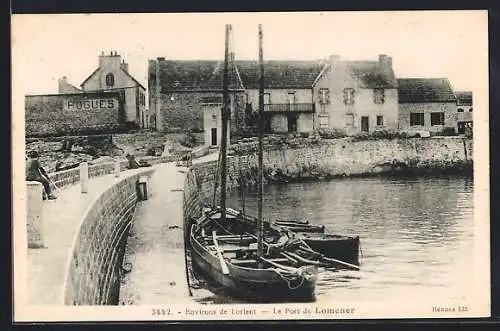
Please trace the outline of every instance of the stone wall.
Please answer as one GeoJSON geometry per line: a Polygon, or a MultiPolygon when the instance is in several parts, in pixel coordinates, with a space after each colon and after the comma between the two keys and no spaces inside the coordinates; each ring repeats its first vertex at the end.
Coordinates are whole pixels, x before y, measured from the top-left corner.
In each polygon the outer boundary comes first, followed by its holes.
{"type": "MultiPolygon", "coordinates": [[[[183,132],[190,130],[197,132],[201,132],[204,128],[203,121],[203,105],[202,107],[203,98],[214,97],[222,97],[221,92],[162,92],[160,95],[160,111],[156,114],[162,118],[157,122],[162,123],[158,130],[164,132],[183,132]]],[[[238,128],[245,126],[245,101],[244,94],[240,92],[238,93],[231,93],[232,102],[231,121],[231,131],[233,132],[238,128]]],[[[150,92],[149,96],[154,104],[156,101],[156,94],[150,92]]]]}
{"type": "Polygon", "coordinates": [[[110,132],[115,132],[122,129],[124,112],[122,98],[118,92],[96,92],[94,93],[60,94],[54,95],[29,95],[25,97],[25,125],[27,137],[33,137],[87,133],[110,132]]]}
{"type": "MultiPolygon", "coordinates": [[[[264,175],[269,179],[278,169],[291,180],[318,180],[343,176],[372,176],[384,173],[394,173],[407,171],[414,174],[428,173],[459,172],[471,173],[473,164],[473,140],[453,137],[436,137],[432,138],[422,138],[356,141],[350,138],[315,141],[306,139],[285,146],[281,144],[267,144],[264,153],[264,175]]],[[[186,178],[184,190],[184,217],[188,225],[190,217],[200,217],[203,203],[212,203],[214,182],[216,177],[217,161],[191,166],[186,178]]],[[[257,179],[257,142],[233,144],[231,149],[234,156],[228,157],[228,190],[236,187],[242,183],[249,185],[255,184],[257,179]]],[[[217,200],[220,193],[216,193],[217,200]]]]}
{"type": "MultiPolygon", "coordinates": [[[[78,183],[80,180],[80,171],[79,167],[75,168],[57,172],[48,174],[53,183],[55,183],[58,188],[78,183]]],[[[115,162],[107,162],[88,166],[88,170],[89,178],[101,176],[115,172],[114,171],[115,162]]],[[[127,169],[128,164],[128,160],[120,160],[120,171],[127,169]]],[[[158,163],[163,161],[159,161],[158,163]]]]}
{"type": "Polygon", "coordinates": [[[152,168],[127,175],[117,183],[98,196],[81,220],[78,234],[74,241],[70,258],[67,268],[67,276],[64,288],[64,305],[111,305],[118,304],[120,279],[122,268],[122,262],[126,241],[138,198],[136,187],[136,182],[140,176],[150,176],[154,170],[152,168]]]}

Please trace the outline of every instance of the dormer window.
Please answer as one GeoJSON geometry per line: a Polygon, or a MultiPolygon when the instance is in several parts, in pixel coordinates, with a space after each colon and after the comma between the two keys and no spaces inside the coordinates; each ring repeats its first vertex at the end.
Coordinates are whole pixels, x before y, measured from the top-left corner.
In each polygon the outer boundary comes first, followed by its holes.
{"type": "Polygon", "coordinates": [[[350,105],[354,104],[354,96],[355,92],[353,88],[345,88],[343,91],[343,101],[345,105],[350,105]]]}
{"type": "Polygon", "coordinates": [[[114,85],[114,75],[112,73],[108,73],[106,76],[106,86],[109,87],[113,87],[114,85]]]}
{"type": "Polygon", "coordinates": [[[385,90],[382,88],[377,88],[373,90],[373,100],[375,104],[383,104],[385,101],[385,90]]]}

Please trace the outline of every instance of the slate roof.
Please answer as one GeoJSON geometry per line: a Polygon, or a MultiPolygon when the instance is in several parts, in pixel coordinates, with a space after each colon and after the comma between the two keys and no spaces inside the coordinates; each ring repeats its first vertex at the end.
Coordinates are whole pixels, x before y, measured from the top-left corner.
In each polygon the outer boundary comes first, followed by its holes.
{"type": "Polygon", "coordinates": [[[340,64],[345,66],[352,76],[357,79],[361,87],[366,88],[397,88],[397,81],[395,77],[394,73],[392,69],[388,70],[382,67],[380,63],[376,61],[341,61],[340,64]]]}
{"type": "MultiPolygon", "coordinates": [[[[264,87],[268,89],[272,88],[281,89],[295,89],[312,88],[314,82],[325,66],[320,61],[308,61],[290,60],[288,61],[264,61],[264,87]]],[[[260,70],[257,61],[238,61],[237,64],[244,86],[248,89],[259,89],[260,70]]]]}
{"type": "MultiPolygon", "coordinates": [[[[190,61],[173,61],[167,60],[165,61],[159,61],[160,67],[160,84],[162,91],[191,91],[222,90],[222,85],[224,66],[223,61],[194,60],[190,61]]],[[[229,89],[236,90],[244,90],[241,80],[238,76],[237,69],[233,66],[229,66],[229,89]]],[[[149,72],[150,77],[156,69],[150,65],[149,72]]]]}
{"type": "MultiPolygon", "coordinates": [[[[168,60],[166,61],[160,61],[160,84],[163,91],[182,90],[188,91],[213,90],[222,90],[223,61],[172,61],[168,60]]],[[[264,76],[265,88],[311,88],[316,78],[324,67],[320,62],[308,61],[264,61],[264,76]]],[[[230,89],[258,89],[260,72],[257,61],[235,61],[235,67],[230,67],[230,89]]],[[[150,66],[149,71],[150,79],[154,72],[154,67],[150,66]]]]}
{"type": "Polygon", "coordinates": [[[399,103],[415,103],[438,102],[456,102],[456,98],[451,86],[447,78],[405,78],[397,80],[398,84],[398,89],[399,103]]]}
{"type": "Polygon", "coordinates": [[[457,105],[470,106],[472,106],[473,99],[472,92],[470,91],[457,91],[455,93],[457,100],[457,105]]]}

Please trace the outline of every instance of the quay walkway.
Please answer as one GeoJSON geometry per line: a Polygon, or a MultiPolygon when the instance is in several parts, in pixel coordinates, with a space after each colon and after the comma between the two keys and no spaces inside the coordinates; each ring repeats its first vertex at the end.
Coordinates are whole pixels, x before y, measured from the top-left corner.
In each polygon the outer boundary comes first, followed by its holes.
{"type": "MultiPolygon", "coordinates": [[[[134,254],[126,255],[134,269],[126,276],[133,288],[124,289],[129,293],[136,289],[144,293],[141,288],[142,283],[156,284],[155,280],[169,275],[169,284],[176,284],[165,288],[150,287],[157,291],[171,291],[172,295],[187,297],[187,282],[185,277],[183,232],[182,193],[185,175],[187,168],[177,167],[174,162],[156,164],[152,166],[155,170],[149,184],[148,190],[150,194],[149,199],[138,203],[130,243],[131,249],[127,248],[127,252],[133,250],[134,254]],[[155,256],[160,260],[145,264],[144,261],[155,256]]],[[[44,200],[42,207],[44,242],[44,248],[28,249],[26,264],[21,271],[26,273],[26,287],[21,294],[28,305],[63,305],[63,292],[68,258],[71,254],[73,239],[78,231],[80,220],[95,198],[120,180],[112,174],[90,178],[87,193],[81,193],[81,188],[78,184],[63,187],[57,190],[58,200],[44,200]]],[[[197,159],[193,163],[203,162],[217,159],[218,153],[213,153],[197,159]]],[[[153,302],[155,293],[151,293],[148,297],[141,298],[139,303],[153,302]]],[[[142,170],[135,170],[126,170],[128,175],[142,170]]]]}
{"type": "MultiPolygon", "coordinates": [[[[188,168],[182,167],[177,167],[172,163],[160,164],[151,178],[152,195],[145,201],[139,203],[129,237],[125,254],[124,264],[132,269],[123,277],[120,292],[120,304],[124,305],[151,304],[165,304],[165,296],[174,302],[187,301],[189,291],[186,276],[183,225],[183,192],[185,176],[188,168]]],[[[196,163],[217,160],[218,154],[214,153],[192,161],[196,163]]]]}

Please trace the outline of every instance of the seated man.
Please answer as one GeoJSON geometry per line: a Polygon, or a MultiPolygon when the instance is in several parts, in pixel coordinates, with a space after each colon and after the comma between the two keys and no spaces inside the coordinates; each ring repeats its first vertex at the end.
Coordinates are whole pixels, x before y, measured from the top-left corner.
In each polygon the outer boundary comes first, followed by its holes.
{"type": "Polygon", "coordinates": [[[129,163],[128,166],[129,169],[136,169],[140,167],[150,167],[151,165],[145,161],[142,161],[138,162],[133,155],[129,154],[127,154],[126,157],[129,163]]]}
{"type": "Polygon", "coordinates": [[[140,167],[140,165],[137,161],[133,155],[129,154],[127,154],[126,157],[129,162],[128,168],[131,169],[136,169],[140,167]]]}
{"type": "Polygon", "coordinates": [[[35,151],[29,152],[29,158],[26,162],[26,181],[36,181],[41,183],[44,187],[44,195],[43,197],[45,201],[45,194],[49,200],[57,199],[57,197],[53,194],[49,177],[45,170],[41,166],[38,159],[39,157],[39,153],[35,151]]]}

